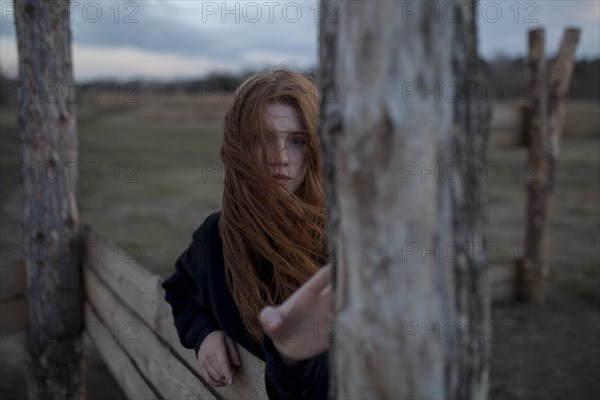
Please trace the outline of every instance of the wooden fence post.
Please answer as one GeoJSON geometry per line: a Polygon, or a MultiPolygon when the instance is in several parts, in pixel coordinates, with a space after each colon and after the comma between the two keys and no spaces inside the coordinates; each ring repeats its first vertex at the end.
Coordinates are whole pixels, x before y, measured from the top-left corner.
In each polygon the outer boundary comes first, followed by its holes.
{"type": "MultiPolygon", "coordinates": [[[[332,394],[338,398],[485,398],[487,393],[489,345],[480,333],[489,321],[489,295],[483,250],[483,175],[490,106],[481,97],[482,68],[476,53],[475,3],[452,2],[455,18],[406,13],[407,2],[359,2],[331,1],[322,3],[320,43],[321,75],[321,116],[320,129],[325,156],[329,218],[328,232],[334,260],[334,288],[335,340],[330,351],[332,394]]],[[[441,11],[442,2],[430,1],[430,9],[441,11]]]]}
{"type": "MultiPolygon", "coordinates": [[[[558,157],[560,140],[562,136],[564,126],[565,102],[574,67],[575,53],[580,35],[580,30],[575,28],[568,28],[564,32],[558,56],[553,67],[550,79],[549,102],[549,122],[548,127],[550,138],[550,148],[553,160],[556,161],[558,157]]],[[[555,178],[552,177],[552,184],[555,178]]]]}
{"type": "Polygon", "coordinates": [[[564,123],[564,102],[573,71],[574,57],[580,31],[576,29],[567,29],[564,34],[558,57],[552,71],[549,94],[547,88],[544,28],[529,31],[529,48],[528,87],[530,91],[527,97],[532,103],[529,125],[529,147],[527,168],[530,172],[526,185],[526,226],[522,257],[518,262],[518,300],[542,303],[544,298],[546,282],[549,274],[549,213],[555,178],[555,171],[558,158],[558,149],[564,123]]]}
{"type": "Polygon", "coordinates": [[[19,64],[20,95],[18,123],[22,142],[23,180],[25,198],[23,242],[27,272],[29,369],[28,374],[28,396],[32,399],[73,399],[85,397],[81,338],[82,324],[80,276],[80,226],[77,202],[77,143],[71,53],[70,9],[68,0],[48,1],[23,0],[14,2],[19,64]]]}
{"type": "Polygon", "coordinates": [[[525,241],[523,247],[523,257],[518,266],[519,278],[517,294],[520,300],[541,298],[542,292],[541,282],[545,279],[541,276],[543,270],[541,266],[547,264],[545,259],[547,252],[540,247],[547,244],[545,223],[547,212],[547,204],[544,200],[547,196],[548,187],[547,158],[549,151],[547,116],[546,66],[545,47],[545,33],[544,29],[529,30],[529,49],[527,79],[527,99],[531,102],[529,126],[529,149],[527,167],[531,172],[526,183],[526,228],[525,241]]]}

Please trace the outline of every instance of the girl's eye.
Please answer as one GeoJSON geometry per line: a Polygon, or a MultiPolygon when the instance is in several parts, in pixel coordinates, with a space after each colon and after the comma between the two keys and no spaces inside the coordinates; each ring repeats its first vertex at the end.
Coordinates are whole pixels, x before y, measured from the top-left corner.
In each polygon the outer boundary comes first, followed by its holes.
{"type": "Polygon", "coordinates": [[[291,147],[293,147],[297,148],[301,147],[306,143],[306,139],[302,137],[292,137],[288,142],[291,147]]]}

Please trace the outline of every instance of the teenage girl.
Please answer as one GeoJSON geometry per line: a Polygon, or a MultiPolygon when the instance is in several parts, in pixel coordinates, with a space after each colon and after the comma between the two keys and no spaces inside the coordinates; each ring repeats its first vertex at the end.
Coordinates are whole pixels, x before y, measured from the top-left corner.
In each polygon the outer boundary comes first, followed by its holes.
{"type": "Polygon", "coordinates": [[[303,75],[286,69],[256,75],[246,80],[237,90],[225,117],[223,145],[220,152],[225,171],[222,211],[210,215],[194,233],[192,243],[176,262],[174,274],[164,282],[165,297],[172,307],[175,323],[182,345],[196,350],[201,375],[208,384],[216,387],[232,384],[240,359],[236,346],[240,345],[265,361],[265,383],[269,398],[326,398],[328,389],[327,344],[329,337],[315,334],[315,326],[322,328],[327,324],[330,299],[328,267],[322,268],[326,262],[327,242],[325,233],[327,216],[322,173],[322,159],[317,131],[318,97],[316,83],[303,75]]]}

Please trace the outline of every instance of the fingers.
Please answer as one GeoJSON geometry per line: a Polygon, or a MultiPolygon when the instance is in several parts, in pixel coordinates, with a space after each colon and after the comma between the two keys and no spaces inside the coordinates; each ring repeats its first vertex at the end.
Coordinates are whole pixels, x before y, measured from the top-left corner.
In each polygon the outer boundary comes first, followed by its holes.
{"type": "Polygon", "coordinates": [[[239,353],[237,348],[234,342],[229,336],[225,336],[225,340],[230,362],[236,367],[240,367],[241,366],[241,362],[239,353]]]}
{"type": "Polygon", "coordinates": [[[215,369],[210,363],[205,364],[204,372],[202,375],[205,379],[208,384],[214,387],[222,387],[226,385],[225,382],[222,381],[223,379],[222,375],[217,371],[215,369]]]}
{"type": "Polygon", "coordinates": [[[330,278],[331,266],[327,265],[323,267],[308,280],[304,285],[305,289],[314,293],[320,293],[329,283],[330,278]]]}
{"type": "Polygon", "coordinates": [[[322,298],[330,298],[332,293],[332,287],[329,283],[322,291],[321,289],[320,296],[322,298]]]}
{"type": "Polygon", "coordinates": [[[279,308],[268,306],[261,310],[259,317],[263,330],[269,337],[273,337],[274,334],[278,329],[280,327],[283,320],[283,316],[279,309],[279,308]]]}
{"type": "Polygon", "coordinates": [[[277,307],[268,306],[262,309],[259,316],[264,332],[273,339],[281,328],[283,323],[294,310],[299,311],[305,311],[312,298],[320,297],[325,299],[325,304],[329,304],[329,299],[331,296],[330,274],[331,270],[331,265],[326,265],[316,273],[289,298],[277,307]]]}
{"type": "Polygon", "coordinates": [[[227,384],[230,385],[233,383],[233,376],[226,350],[217,354],[217,367],[224,377],[227,384]]]}
{"type": "Polygon", "coordinates": [[[267,306],[262,309],[260,313],[260,320],[265,324],[271,326],[275,326],[280,324],[283,320],[283,316],[279,311],[278,307],[267,306]]]}
{"type": "Polygon", "coordinates": [[[215,331],[207,336],[201,344],[199,352],[200,373],[207,383],[212,386],[221,387],[233,383],[233,375],[231,363],[234,367],[241,365],[238,351],[233,340],[221,331],[215,331]]]}

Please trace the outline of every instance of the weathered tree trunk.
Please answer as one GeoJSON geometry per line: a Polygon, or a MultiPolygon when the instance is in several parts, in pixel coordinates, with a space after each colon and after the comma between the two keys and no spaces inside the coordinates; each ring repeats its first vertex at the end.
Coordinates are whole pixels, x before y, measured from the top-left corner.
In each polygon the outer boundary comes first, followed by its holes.
{"type": "Polygon", "coordinates": [[[532,101],[529,125],[529,138],[528,169],[531,174],[526,183],[526,224],[525,239],[522,258],[518,262],[519,277],[518,282],[518,299],[523,301],[543,302],[546,283],[549,273],[549,213],[554,185],[556,165],[558,161],[559,145],[564,123],[564,104],[573,70],[575,51],[580,33],[578,29],[567,29],[564,34],[559,53],[551,75],[549,93],[546,82],[546,65],[544,33],[543,29],[529,31],[529,50],[528,87],[530,91],[528,98],[532,101]]]}
{"type": "Polygon", "coordinates": [[[27,270],[29,382],[28,393],[30,399],[71,399],[84,397],[81,334],[82,323],[79,262],[80,226],[76,197],[77,179],[77,143],[72,71],[69,1],[15,1],[15,18],[19,56],[20,101],[19,108],[19,127],[22,141],[23,177],[25,199],[23,243],[27,270]]]}
{"type": "Polygon", "coordinates": [[[329,237],[339,251],[334,255],[334,312],[336,316],[336,338],[331,353],[332,395],[338,398],[485,398],[487,394],[489,346],[485,336],[489,319],[489,298],[483,237],[483,175],[489,116],[488,104],[481,98],[482,67],[476,53],[476,36],[473,3],[430,1],[426,6],[439,12],[449,3],[457,18],[407,13],[406,2],[339,2],[322,2],[321,37],[321,132],[328,173],[329,237]],[[333,15],[336,10],[337,22],[325,17],[333,15]]]}

